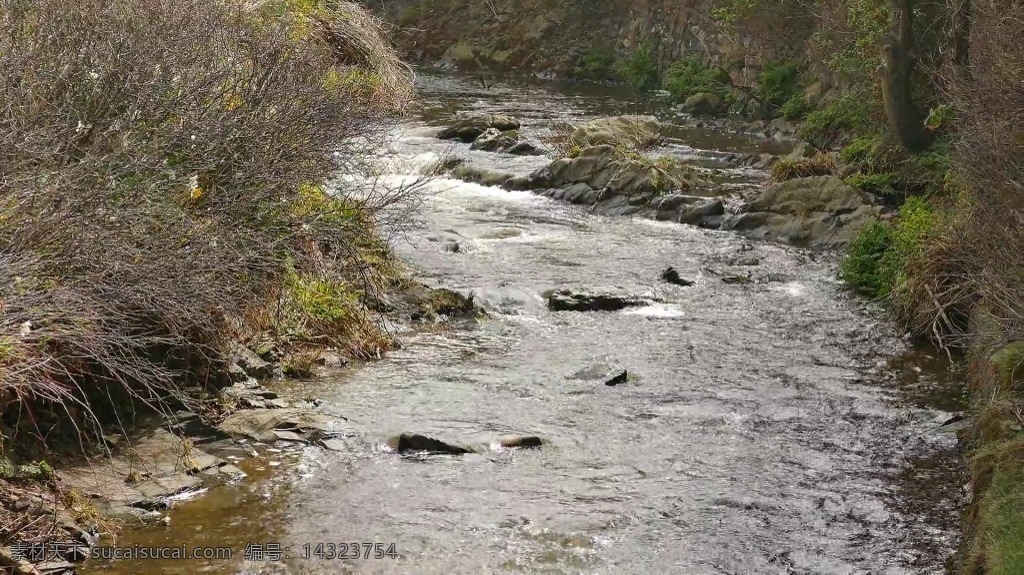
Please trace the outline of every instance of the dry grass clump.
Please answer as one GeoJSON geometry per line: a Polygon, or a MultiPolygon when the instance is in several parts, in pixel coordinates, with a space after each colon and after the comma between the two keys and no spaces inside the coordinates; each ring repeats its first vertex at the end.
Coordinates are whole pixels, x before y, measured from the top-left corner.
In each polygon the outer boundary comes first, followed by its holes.
{"type": "MultiPolygon", "coordinates": [[[[414,190],[381,188],[372,177],[372,157],[384,144],[394,117],[408,99],[409,83],[370,17],[352,4],[292,0],[245,5],[232,2],[137,0],[0,0],[0,273],[0,429],[16,446],[38,441],[52,446],[60,431],[75,425],[80,433],[96,431],[97,422],[147,406],[192,402],[198,387],[218,386],[230,342],[279,307],[293,276],[329,283],[332,295],[345,290],[345,301],[361,301],[381,283],[372,277],[383,260],[373,232],[414,190]],[[332,23],[330,39],[309,24],[306,8],[332,23]],[[337,172],[347,175],[327,195],[320,185],[337,172]]],[[[364,336],[347,332],[349,317],[328,308],[329,322],[306,322],[308,340],[364,336]]],[[[312,318],[324,310],[305,309],[312,318]]]]}
{"type": "Polygon", "coordinates": [[[832,153],[820,153],[811,157],[805,158],[794,158],[786,157],[782,158],[772,166],[770,181],[774,183],[779,183],[793,179],[817,176],[832,175],[837,172],[836,155],[832,153]]]}
{"type": "Polygon", "coordinates": [[[541,138],[542,142],[552,151],[554,156],[558,158],[573,158],[578,157],[584,147],[581,143],[575,140],[572,136],[576,128],[571,124],[564,122],[558,122],[551,127],[549,134],[541,138]]]}

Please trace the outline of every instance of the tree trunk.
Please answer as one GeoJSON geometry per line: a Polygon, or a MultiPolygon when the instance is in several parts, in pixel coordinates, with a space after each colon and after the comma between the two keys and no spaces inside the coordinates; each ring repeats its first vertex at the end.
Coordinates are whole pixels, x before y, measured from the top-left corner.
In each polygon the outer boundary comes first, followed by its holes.
{"type": "Polygon", "coordinates": [[[890,128],[901,145],[910,151],[920,151],[930,144],[930,135],[924,125],[924,116],[913,101],[911,90],[915,59],[912,53],[912,30],[913,0],[889,0],[891,29],[882,46],[883,63],[878,69],[881,82],[883,100],[890,128]]]}
{"type": "Polygon", "coordinates": [[[969,61],[969,45],[971,14],[971,0],[950,0],[951,15],[950,30],[951,61],[957,74],[966,73],[969,61]]]}

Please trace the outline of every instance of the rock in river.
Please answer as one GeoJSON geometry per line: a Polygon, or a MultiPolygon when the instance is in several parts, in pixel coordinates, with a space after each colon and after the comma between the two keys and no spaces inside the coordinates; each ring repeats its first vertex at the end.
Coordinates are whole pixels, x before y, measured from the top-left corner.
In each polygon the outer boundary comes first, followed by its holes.
{"type": "Polygon", "coordinates": [[[498,152],[511,147],[515,145],[518,140],[518,136],[517,132],[513,131],[502,132],[495,128],[488,128],[471,143],[470,149],[483,151],[498,152]]]}
{"type": "Polygon", "coordinates": [[[460,455],[474,452],[468,448],[448,443],[434,438],[419,434],[411,433],[403,433],[395,435],[389,437],[387,441],[388,447],[392,450],[398,453],[409,452],[423,452],[440,453],[460,455]]]}
{"type": "Polygon", "coordinates": [[[720,97],[711,93],[698,93],[686,99],[683,105],[683,109],[689,113],[695,115],[702,115],[711,116],[720,114],[725,111],[725,107],[724,103],[720,97]]]}
{"type": "Polygon", "coordinates": [[[695,282],[681,277],[678,271],[671,267],[669,267],[661,273],[661,279],[669,283],[685,287],[693,286],[695,282]]]}
{"type": "Polygon", "coordinates": [[[627,294],[619,294],[608,292],[591,292],[563,289],[551,293],[548,297],[548,308],[553,311],[616,311],[631,307],[648,306],[649,302],[639,297],[627,294]]]}
{"type": "Polygon", "coordinates": [[[444,140],[457,140],[467,143],[471,143],[489,129],[494,129],[500,132],[519,129],[520,125],[519,121],[511,117],[499,115],[489,115],[465,118],[458,121],[438,134],[438,138],[444,140]]]}
{"type": "Polygon", "coordinates": [[[542,446],[543,442],[540,437],[534,436],[512,435],[503,435],[498,438],[498,442],[502,447],[509,448],[538,448],[542,446]]]}

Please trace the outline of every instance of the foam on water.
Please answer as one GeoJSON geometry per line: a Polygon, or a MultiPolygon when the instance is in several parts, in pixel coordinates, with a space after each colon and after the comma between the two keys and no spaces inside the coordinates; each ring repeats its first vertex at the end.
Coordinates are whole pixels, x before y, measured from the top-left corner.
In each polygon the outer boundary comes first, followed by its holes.
{"type": "Polygon", "coordinates": [[[675,306],[666,304],[656,303],[649,306],[630,308],[620,312],[626,315],[636,315],[654,318],[680,318],[686,315],[684,311],[675,306]]]}

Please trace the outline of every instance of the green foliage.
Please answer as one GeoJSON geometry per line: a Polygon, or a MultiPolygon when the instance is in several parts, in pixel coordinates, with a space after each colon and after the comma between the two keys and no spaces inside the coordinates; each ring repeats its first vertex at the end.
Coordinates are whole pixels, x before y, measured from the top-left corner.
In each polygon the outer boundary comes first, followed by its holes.
{"type": "MultiPolygon", "coordinates": [[[[22,479],[37,481],[47,481],[55,478],[55,472],[51,465],[45,461],[33,462],[35,463],[22,464],[13,469],[0,469],[0,476],[4,476],[4,471],[7,471],[6,477],[12,477],[22,479]]],[[[10,462],[4,459],[9,468],[10,462]]]]}
{"type": "Polygon", "coordinates": [[[870,100],[859,94],[847,94],[832,101],[824,108],[808,114],[805,123],[800,127],[799,135],[803,140],[820,149],[829,149],[845,135],[856,132],[870,131],[872,124],[872,110],[870,100]]]}
{"type": "Polygon", "coordinates": [[[841,277],[853,288],[868,295],[880,298],[897,297],[907,278],[906,267],[919,256],[926,240],[936,231],[939,223],[939,216],[926,201],[917,197],[912,197],[907,200],[893,224],[874,222],[865,227],[850,245],[841,268],[841,277]]]}
{"type": "Polygon", "coordinates": [[[935,140],[930,148],[918,153],[909,153],[897,144],[887,141],[881,134],[871,134],[851,140],[840,152],[847,183],[873,193],[881,195],[897,194],[918,195],[952,191],[951,174],[950,140],[946,137],[935,140]]]}
{"type": "Polygon", "coordinates": [[[852,288],[867,295],[876,297],[881,296],[889,291],[892,279],[887,276],[887,271],[881,268],[880,263],[892,245],[894,233],[892,225],[885,222],[875,221],[864,227],[849,246],[841,267],[841,277],[852,288]]]}
{"type": "Polygon", "coordinates": [[[876,173],[866,174],[858,173],[844,178],[845,182],[850,185],[879,196],[891,196],[897,194],[897,190],[896,185],[898,181],[898,175],[892,172],[886,172],[884,173],[876,173]]]}
{"type": "Polygon", "coordinates": [[[950,106],[946,104],[942,104],[931,109],[925,121],[926,127],[933,132],[939,132],[944,131],[950,128],[956,119],[956,111],[950,106]]]}
{"type": "Polygon", "coordinates": [[[840,152],[840,157],[846,169],[869,174],[891,172],[895,171],[906,161],[907,153],[897,145],[887,142],[883,135],[878,133],[872,133],[852,139],[840,152]]]}
{"type": "Polygon", "coordinates": [[[803,93],[798,92],[792,95],[780,108],[780,112],[783,118],[792,121],[802,119],[815,108],[807,101],[803,93]]]}
{"type": "Polygon", "coordinates": [[[611,50],[600,46],[594,46],[578,60],[575,66],[574,73],[575,77],[579,79],[598,81],[607,81],[617,79],[617,74],[615,70],[615,57],[611,50]]]}
{"type": "Polygon", "coordinates": [[[340,282],[327,279],[302,275],[292,272],[287,279],[287,283],[294,301],[302,312],[311,319],[325,324],[342,323],[353,319],[359,308],[359,295],[340,282]]]}
{"type": "Polygon", "coordinates": [[[982,530],[977,536],[983,554],[984,574],[989,575],[1016,575],[1024,572],[1024,527],[1024,472],[1020,467],[1019,459],[1024,450],[1021,438],[988,448],[990,452],[1001,452],[997,457],[1002,460],[993,466],[991,483],[979,505],[978,523],[982,530]]]}
{"type": "Polygon", "coordinates": [[[631,54],[615,63],[614,70],[616,75],[639,90],[645,91],[653,89],[658,85],[659,75],[659,68],[655,57],[654,48],[649,44],[642,44],[631,54]]]}
{"type": "Polygon", "coordinates": [[[834,26],[823,26],[815,33],[814,41],[831,69],[840,74],[847,83],[859,86],[867,86],[871,84],[871,79],[878,61],[878,46],[888,29],[888,14],[885,0],[850,0],[841,3],[834,17],[838,20],[834,26]]]}
{"type": "Polygon", "coordinates": [[[753,14],[761,0],[720,0],[715,7],[709,13],[712,19],[720,24],[727,26],[734,26],[742,20],[753,14]]]}
{"type": "Polygon", "coordinates": [[[663,87],[671,93],[673,99],[681,102],[698,93],[711,93],[717,95],[724,101],[728,101],[730,97],[730,78],[726,72],[711,65],[698,55],[692,55],[671,65],[667,71],[663,80],[663,87]]]}
{"type": "Polygon", "coordinates": [[[802,91],[802,83],[800,78],[803,68],[802,64],[791,61],[775,61],[765,64],[759,77],[757,88],[758,97],[766,106],[771,107],[769,111],[773,113],[781,108],[802,91]]]}

